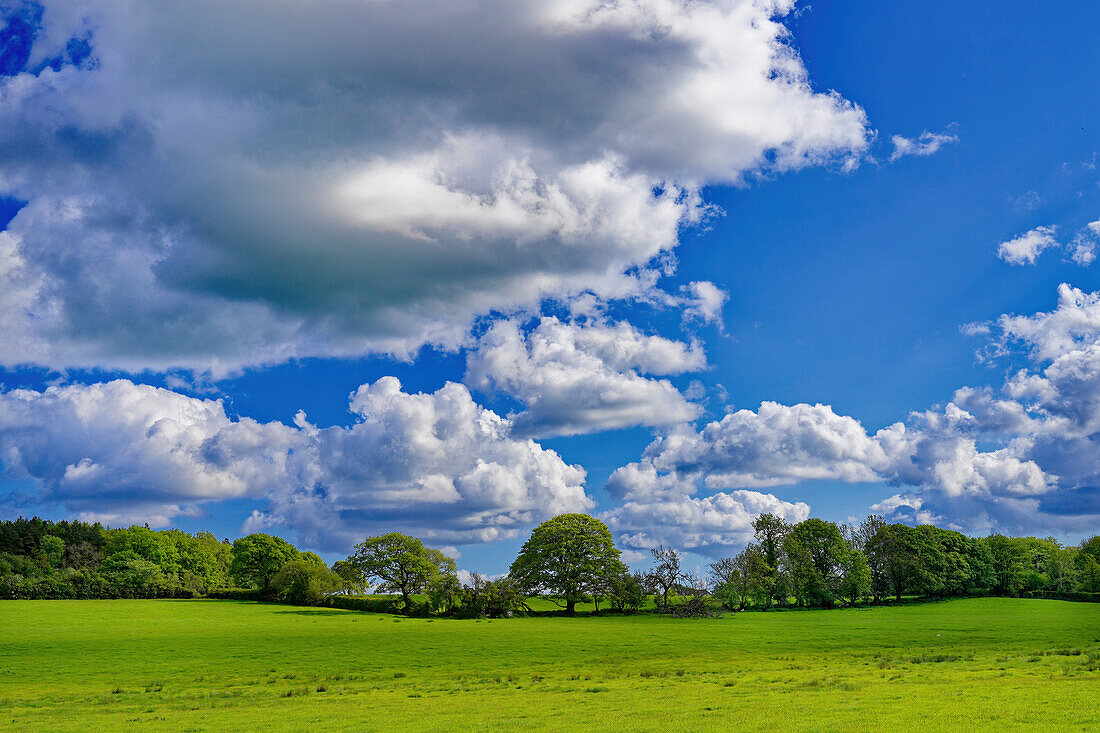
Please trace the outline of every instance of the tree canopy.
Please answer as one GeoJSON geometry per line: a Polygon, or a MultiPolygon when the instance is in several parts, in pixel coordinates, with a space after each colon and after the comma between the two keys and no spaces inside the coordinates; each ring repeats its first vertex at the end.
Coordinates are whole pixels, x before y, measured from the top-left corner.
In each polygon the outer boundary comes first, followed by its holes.
{"type": "Polygon", "coordinates": [[[559,597],[563,600],[567,614],[573,614],[577,603],[602,586],[608,577],[625,570],[620,559],[620,552],[614,545],[610,531],[604,523],[587,514],[562,514],[537,526],[511,566],[509,574],[527,594],[543,593],[559,597]]]}
{"type": "Polygon", "coordinates": [[[442,552],[425,546],[421,540],[395,531],[381,536],[370,538],[356,545],[354,554],[348,559],[348,564],[358,570],[365,579],[376,581],[379,592],[399,592],[402,597],[405,613],[412,610],[412,595],[427,590],[431,584],[445,576],[455,576],[456,570],[454,560],[445,556],[442,552]]]}

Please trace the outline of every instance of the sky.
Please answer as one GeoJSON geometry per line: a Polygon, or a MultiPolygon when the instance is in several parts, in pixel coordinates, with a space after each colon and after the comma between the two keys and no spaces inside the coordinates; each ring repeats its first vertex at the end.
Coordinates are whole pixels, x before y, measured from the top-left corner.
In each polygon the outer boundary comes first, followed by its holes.
{"type": "Polygon", "coordinates": [[[1073,1],[1055,13],[1035,3],[809,3],[786,0],[425,0],[0,2],[0,513],[210,530],[228,538],[265,530],[338,560],[366,536],[402,530],[452,554],[465,569],[502,574],[533,525],[560,512],[587,511],[608,523],[628,562],[644,567],[651,546],[669,543],[699,565],[742,548],[758,513],[849,522],[875,512],[895,521],[1077,541],[1100,528],[1100,170],[1097,5],[1073,1]]]}

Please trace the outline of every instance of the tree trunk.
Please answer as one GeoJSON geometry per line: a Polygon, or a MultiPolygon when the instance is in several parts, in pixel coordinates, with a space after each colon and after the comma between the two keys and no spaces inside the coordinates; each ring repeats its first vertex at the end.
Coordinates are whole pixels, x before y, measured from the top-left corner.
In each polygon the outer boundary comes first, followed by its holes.
{"type": "Polygon", "coordinates": [[[412,608],[412,604],[410,595],[407,589],[403,588],[402,593],[404,606],[403,611],[405,614],[409,614],[412,608]]]}
{"type": "Polygon", "coordinates": [[[575,615],[575,605],[576,601],[572,598],[567,598],[566,614],[570,616],[575,615]]]}

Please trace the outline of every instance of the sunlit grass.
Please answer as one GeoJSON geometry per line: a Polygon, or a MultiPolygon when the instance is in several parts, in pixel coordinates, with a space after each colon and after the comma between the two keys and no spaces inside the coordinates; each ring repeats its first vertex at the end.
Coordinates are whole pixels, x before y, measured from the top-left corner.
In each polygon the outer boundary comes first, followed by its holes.
{"type": "Polygon", "coordinates": [[[716,620],[679,620],[655,616],[576,618],[543,617],[490,621],[425,620],[333,610],[219,601],[17,601],[0,603],[0,727],[15,730],[335,730],[578,729],[623,730],[740,729],[782,730],[1006,728],[1088,730],[1100,729],[1100,605],[1036,600],[974,599],[888,608],[735,614],[716,620]]]}

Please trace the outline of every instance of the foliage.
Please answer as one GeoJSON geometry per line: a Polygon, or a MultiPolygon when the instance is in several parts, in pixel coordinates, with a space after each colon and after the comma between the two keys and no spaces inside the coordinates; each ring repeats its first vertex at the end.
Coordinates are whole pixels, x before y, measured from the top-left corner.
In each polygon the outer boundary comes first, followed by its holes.
{"type": "Polygon", "coordinates": [[[343,581],[322,562],[318,563],[310,559],[303,558],[285,563],[276,574],[272,580],[271,586],[276,598],[282,601],[298,605],[314,606],[319,604],[326,596],[341,588],[343,581]]]}
{"type": "Polygon", "coordinates": [[[527,596],[541,593],[563,598],[567,614],[574,614],[576,603],[595,590],[599,591],[607,577],[621,568],[620,552],[614,545],[610,531],[605,524],[587,514],[563,514],[546,521],[536,527],[511,566],[509,575],[527,596]]]}
{"type": "Polygon", "coordinates": [[[421,540],[399,533],[393,532],[377,537],[369,538],[355,546],[355,553],[346,560],[368,580],[378,581],[377,588],[378,592],[399,592],[403,600],[405,613],[412,613],[412,596],[425,590],[442,575],[454,576],[456,572],[455,563],[437,550],[425,547],[421,540]]]}
{"type": "Polygon", "coordinates": [[[229,567],[230,577],[241,587],[255,587],[267,593],[271,592],[273,579],[285,563],[300,559],[300,552],[284,539],[263,533],[254,533],[233,541],[232,549],[232,560],[229,567]]]}

